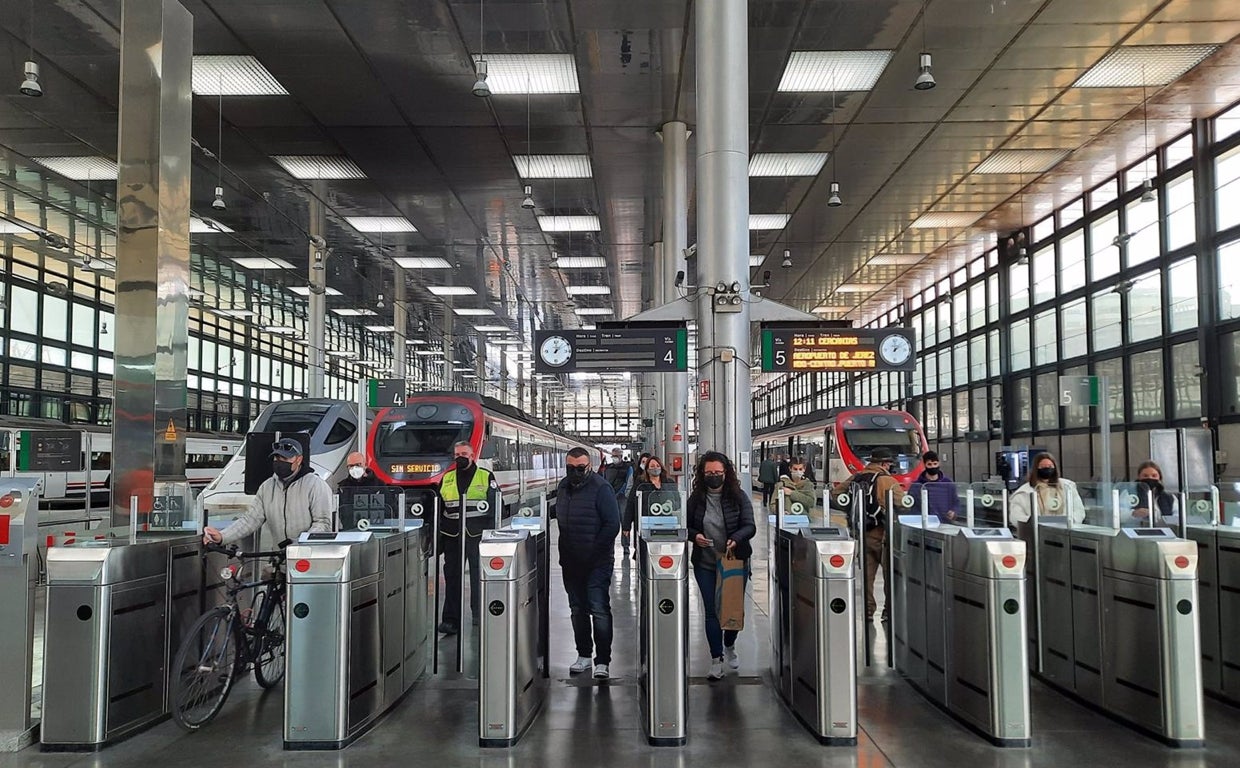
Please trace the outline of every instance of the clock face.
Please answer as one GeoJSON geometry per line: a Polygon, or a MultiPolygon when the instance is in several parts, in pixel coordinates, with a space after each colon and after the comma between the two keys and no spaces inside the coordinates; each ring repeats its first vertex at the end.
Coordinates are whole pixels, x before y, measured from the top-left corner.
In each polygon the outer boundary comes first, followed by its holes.
{"type": "Polygon", "coordinates": [[[911,344],[906,337],[899,335],[892,335],[885,338],[879,347],[879,353],[883,360],[891,365],[903,365],[910,359],[912,352],[911,344]]]}
{"type": "Polygon", "coordinates": [[[568,340],[561,336],[550,336],[545,339],[540,347],[540,357],[547,365],[558,367],[565,365],[570,359],[572,355],[572,348],[568,340]]]}

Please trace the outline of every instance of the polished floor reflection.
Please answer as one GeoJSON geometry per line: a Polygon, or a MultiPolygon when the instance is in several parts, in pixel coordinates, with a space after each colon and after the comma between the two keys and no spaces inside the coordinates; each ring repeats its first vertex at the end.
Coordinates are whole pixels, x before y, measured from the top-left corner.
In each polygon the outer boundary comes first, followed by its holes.
{"type": "MultiPolygon", "coordinates": [[[[451,637],[446,640],[440,675],[415,687],[374,729],[346,750],[337,753],[285,752],[281,749],[282,692],[262,693],[248,680],[237,688],[219,717],[205,732],[187,737],[169,722],[95,755],[41,754],[34,749],[0,757],[0,768],[176,765],[191,768],[239,765],[376,766],[410,762],[436,766],[656,766],[766,765],[923,768],[1060,768],[1079,765],[1136,768],[1240,765],[1240,710],[1207,700],[1207,748],[1173,751],[1035,682],[1032,688],[1034,747],[1007,751],[993,747],[937,709],[880,664],[866,669],[859,683],[861,733],[857,747],[821,747],[781,704],[768,680],[765,542],[760,538],[755,547],[754,578],[746,628],[738,642],[742,672],[718,682],[705,680],[708,662],[696,587],[692,586],[689,744],[681,748],[647,747],[641,729],[636,678],[636,574],[633,561],[621,562],[619,548],[612,596],[616,638],[611,680],[601,684],[586,677],[570,678],[567,667],[575,658],[566,602],[557,568],[552,575],[552,680],[545,708],[520,743],[510,750],[483,750],[476,746],[476,681],[456,673],[451,637]]],[[[885,636],[875,627],[875,657],[885,656],[885,636]]],[[[476,669],[473,648],[467,633],[466,670],[476,669]]]]}

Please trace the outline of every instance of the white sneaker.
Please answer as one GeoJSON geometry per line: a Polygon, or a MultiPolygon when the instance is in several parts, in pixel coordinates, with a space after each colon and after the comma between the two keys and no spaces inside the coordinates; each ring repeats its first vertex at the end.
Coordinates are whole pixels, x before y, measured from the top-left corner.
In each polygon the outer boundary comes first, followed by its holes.
{"type": "Polygon", "coordinates": [[[739,660],[734,647],[730,646],[725,646],[724,651],[724,657],[729,667],[734,671],[739,671],[739,660]]]}
{"type": "Polygon", "coordinates": [[[593,665],[592,659],[589,657],[579,657],[569,668],[570,674],[576,674],[589,671],[593,665]]]}
{"type": "Polygon", "coordinates": [[[708,679],[715,680],[721,679],[725,676],[724,663],[724,657],[719,657],[712,659],[710,669],[707,675],[708,679]]]}
{"type": "Polygon", "coordinates": [[[596,664],[593,668],[593,677],[596,679],[609,679],[609,665],[605,664],[596,664]]]}

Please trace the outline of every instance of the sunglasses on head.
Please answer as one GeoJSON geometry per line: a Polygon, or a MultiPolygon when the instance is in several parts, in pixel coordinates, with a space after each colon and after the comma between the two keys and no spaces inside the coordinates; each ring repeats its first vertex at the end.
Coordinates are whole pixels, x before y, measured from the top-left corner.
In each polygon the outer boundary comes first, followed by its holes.
{"type": "Polygon", "coordinates": [[[294,441],[288,440],[282,440],[272,444],[272,451],[289,451],[300,452],[300,444],[294,441]]]}

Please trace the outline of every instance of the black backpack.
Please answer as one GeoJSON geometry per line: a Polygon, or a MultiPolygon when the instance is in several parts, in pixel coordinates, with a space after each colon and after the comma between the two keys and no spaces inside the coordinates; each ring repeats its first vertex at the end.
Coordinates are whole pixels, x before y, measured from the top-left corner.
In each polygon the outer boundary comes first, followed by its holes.
{"type": "Polygon", "coordinates": [[[880,527],[885,527],[887,522],[886,513],[879,497],[877,480],[878,474],[874,472],[861,472],[851,477],[851,485],[856,493],[863,499],[863,508],[864,530],[868,531],[880,527]]]}

